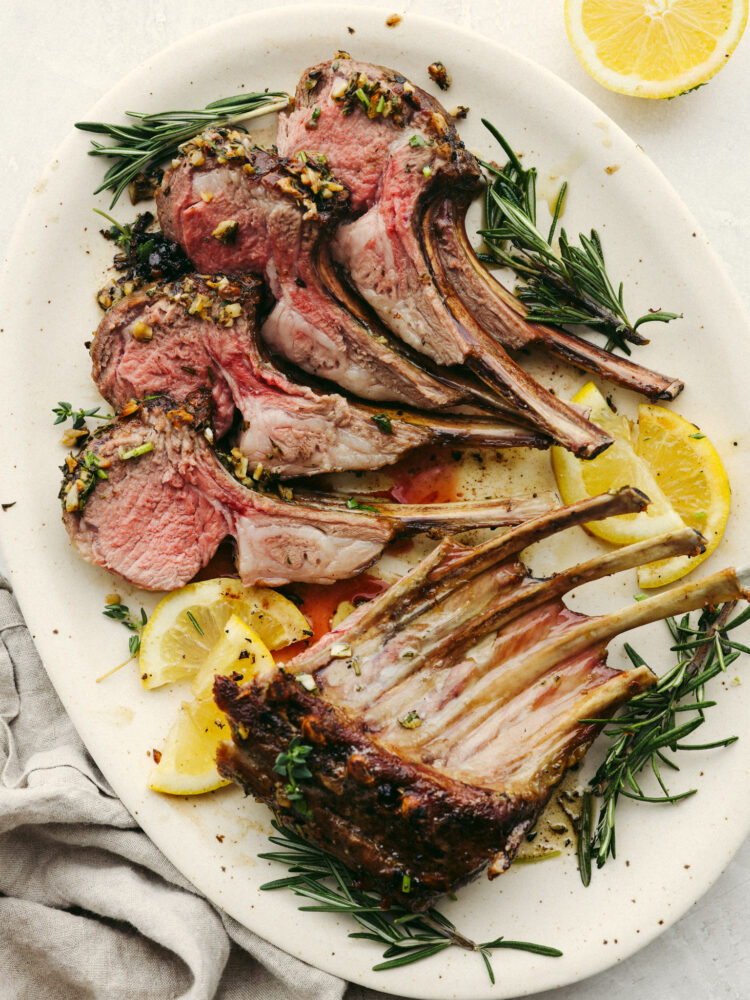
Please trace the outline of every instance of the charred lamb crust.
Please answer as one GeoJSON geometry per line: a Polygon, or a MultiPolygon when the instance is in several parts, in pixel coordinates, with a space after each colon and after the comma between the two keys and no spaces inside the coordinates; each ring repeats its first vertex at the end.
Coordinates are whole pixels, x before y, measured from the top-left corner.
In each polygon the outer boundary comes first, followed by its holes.
{"type": "Polygon", "coordinates": [[[410,763],[383,748],[340,710],[305,691],[294,677],[278,672],[266,686],[261,680],[241,687],[228,677],[216,677],[214,693],[218,704],[230,720],[235,743],[221,745],[217,760],[220,773],[269,805],[286,824],[301,831],[304,837],[338,856],[384,896],[416,910],[426,909],[438,896],[468,882],[494,858],[517,844],[538,815],[544,799],[528,801],[451,780],[428,766],[410,763]],[[284,782],[272,771],[276,758],[296,735],[314,747],[306,762],[314,777],[303,784],[308,813],[302,817],[284,797],[284,782]],[[410,894],[401,892],[404,874],[411,878],[410,894]]]}

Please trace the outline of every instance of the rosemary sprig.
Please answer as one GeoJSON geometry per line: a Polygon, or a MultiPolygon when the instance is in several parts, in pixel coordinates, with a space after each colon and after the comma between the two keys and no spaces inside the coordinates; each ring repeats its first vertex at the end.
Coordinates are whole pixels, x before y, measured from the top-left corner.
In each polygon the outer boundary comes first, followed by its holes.
{"type": "Polygon", "coordinates": [[[148,619],[145,609],[141,608],[139,616],[132,614],[128,606],[118,602],[116,603],[106,603],[103,614],[107,617],[123,624],[132,634],[129,639],[129,650],[131,658],[137,655],[140,650],[141,636],[148,619]]]}
{"type": "Polygon", "coordinates": [[[212,102],[201,110],[160,112],[148,114],[126,111],[125,115],[136,123],[130,124],[119,124],[96,122],[76,122],[75,127],[81,130],[108,136],[115,144],[110,146],[93,139],[88,155],[108,157],[114,160],[94,194],[104,190],[114,191],[111,208],[128,185],[163,161],[174,155],[181,144],[205,128],[257,117],[284,109],[290,101],[289,95],[282,92],[266,92],[235,95],[212,102]]]}
{"type": "MultiPolygon", "coordinates": [[[[705,685],[729,667],[742,653],[750,653],[750,648],[728,638],[727,633],[750,619],[750,607],[729,621],[737,602],[731,601],[717,609],[708,609],[702,612],[694,628],[689,615],[665,621],[675,642],[671,648],[678,655],[676,664],[662,675],[655,686],[632,699],[621,714],[615,718],[605,732],[611,741],[604,760],[591,780],[583,799],[578,829],[579,869],[584,886],[589,884],[593,859],[599,868],[616,855],[615,823],[616,809],[620,796],[651,803],[676,803],[697,793],[695,788],[679,792],[670,791],[661,772],[661,766],[679,770],[672,756],[679,751],[702,750],[728,746],[737,740],[736,736],[701,744],[683,742],[705,722],[705,711],[717,703],[706,699],[705,685]],[[642,788],[640,773],[650,769],[663,794],[647,795],[642,788]],[[601,799],[596,826],[591,834],[591,813],[596,799],[601,799]]],[[[644,665],[645,660],[627,643],[624,648],[634,666],[644,665]]],[[[587,723],[604,720],[580,720],[587,723]]]]}
{"type": "Polygon", "coordinates": [[[52,408],[52,413],[57,415],[53,425],[57,425],[69,419],[73,421],[73,429],[78,430],[82,429],[85,425],[86,419],[91,418],[106,421],[113,420],[113,414],[99,414],[100,406],[88,409],[82,409],[74,410],[72,406],[69,402],[59,401],[57,407],[52,408]]]}
{"type": "Polygon", "coordinates": [[[558,949],[523,941],[511,940],[501,937],[478,944],[462,935],[445,915],[433,908],[424,913],[413,913],[396,903],[384,911],[377,895],[360,889],[360,880],[347,866],[323,850],[305,841],[302,836],[274,821],[273,825],[278,835],[270,837],[270,841],[282,850],[259,854],[260,858],[283,863],[291,875],[264,884],[261,889],[267,891],[286,888],[311,902],[298,908],[303,911],[349,914],[364,930],[349,932],[349,937],[373,941],[384,947],[383,960],[373,966],[373,971],[382,971],[406,965],[431,956],[451,946],[458,946],[478,953],[484,962],[491,984],[496,982],[489,955],[494,949],[509,948],[557,958],[562,954],[558,949]]]}
{"type": "Polygon", "coordinates": [[[536,168],[524,169],[518,157],[504,138],[492,124],[482,118],[483,123],[500,145],[509,159],[503,169],[483,160],[482,165],[490,176],[485,198],[486,228],[479,231],[489,252],[480,256],[485,262],[501,264],[513,270],[523,282],[515,293],[527,307],[529,321],[557,325],[584,325],[608,336],[607,349],[618,347],[627,354],[631,352],[626,342],[641,344],[648,342],[638,331],[643,324],[656,321],[668,322],[679,315],[661,310],[649,311],[631,324],[625,309],[622,282],[616,289],[607,272],[599,233],[592,229],[590,235],[579,234],[580,247],[571,243],[564,229],[560,229],[556,248],[553,242],[567,191],[567,181],[561,185],[555,204],[551,225],[546,236],[537,226],[536,168]]]}

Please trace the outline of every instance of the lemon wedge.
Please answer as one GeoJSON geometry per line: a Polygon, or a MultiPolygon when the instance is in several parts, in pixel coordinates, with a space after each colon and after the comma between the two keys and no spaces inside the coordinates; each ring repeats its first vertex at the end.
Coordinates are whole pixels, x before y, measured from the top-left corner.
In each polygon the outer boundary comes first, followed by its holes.
{"type": "Polygon", "coordinates": [[[271,589],[260,587],[244,587],[239,581],[229,578],[217,578],[188,585],[168,595],[159,603],[144,629],[141,641],[139,667],[143,686],[149,689],[194,675],[203,667],[216,644],[222,638],[224,625],[234,613],[253,627],[268,648],[276,649],[298,641],[311,635],[309,623],[296,606],[284,596],[271,589]]]}
{"type": "Polygon", "coordinates": [[[649,98],[673,97],[703,84],[722,68],[740,40],[747,22],[749,0],[617,0],[565,0],[565,17],[568,36],[580,61],[590,75],[608,89],[628,95],[649,98]]]}
{"type": "Polygon", "coordinates": [[[617,545],[632,544],[687,525],[701,532],[707,542],[706,551],[695,557],[679,556],[646,565],[638,569],[638,585],[644,589],[663,586],[684,576],[710,555],[719,543],[728,517],[730,496],[729,482],[719,456],[710,441],[692,424],[673,412],[654,405],[640,405],[637,430],[624,415],[615,413],[593,383],[589,382],[573,397],[573,401],[590,409],[590,419],[611,434],[615,442],[592,461],[581,461],[562,448],[552,448],[553,469],[563,501],[570,503],[627,485],[640,488],[652,501],[644,512],[622,515],[585,525],[591,534],[617,545]]]}
{"type": "Polygon", "coordinates": [[[270,652],[257,634],[235,614],[228,619],[220,638],[193,682],[194,701],[182,703],[164,744],[161,754],[148,779],[148,787],[155,791],[176,795],[195,795],[214,790],[230,783],[219,774],[215,762],[216,752],[220,743],[230,738],[229,726],[223,714],[213,700],[213,680],[217,674],[238,676],[244,682],[260,670],[275,668],[270,652]]]}

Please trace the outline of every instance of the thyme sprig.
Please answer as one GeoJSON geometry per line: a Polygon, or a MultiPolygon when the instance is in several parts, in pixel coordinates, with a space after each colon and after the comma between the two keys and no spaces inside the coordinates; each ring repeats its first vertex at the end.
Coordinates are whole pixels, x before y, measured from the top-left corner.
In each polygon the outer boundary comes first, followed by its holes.
{"type": "Polygon", "coordinates": [[[536,168],[524,169],[518,157],[505,139],[491,123],[482,118],[483,123],[500,145],[508,157],[508,162],[501,169],[491,162],[481,162],[490,177],[485,197],[486,228],[479,231],[489,252],[480,256],[485,262],[501,264],[513,270],[522,281],[515,294],[528,307],[528,321],[557,325],[583,325],[608,336],[607,349],[618,347],[627,354],[631,353],[626,341],[636,344],[648,343],[638,329],[647,322],[666,322],[678,318],[678,314],[659,310],[649,311],[631,324],[625,311],[622,281],[616,289],[607,272],[599,233],[592,229],[589,236],[579,233],[579,246],[571,244],[564,228],[560,228],[556,247],[554,241],[567,190],[567,182],[562,183],[556,199],[549,231],[543,235],[537,224],[536,168]]]}
{"type": "Polygon", "coordinates": [[[59,401],[58,406],[52,409],[52,413],[56,415],[54,426],[62,423],[69,419],[73,421],[72,427],[77,431],[85,427],[87,418],[109,421],[113,419],[113,414],[100,414],[100,406],[88,409],[79,408],[76,411],[69,402],[59,401]]]}
{"type": "Polygon", "coordinates": [[[302,743],[299,736],[295,736],[289,744],[287,751],[278,754],[273,770],[277,773],[287,777],[287,782],[284,788],[284,793],[292,804],[296,812],[303,816],[309,812],[303,790],[299,788],[299,783],[313,776],[305,762],[312,750],[312,746],[302,743]]]}
{"type": "Polygon", "coordinates": [[[107,617],[120,623],[133,634],[129,637],[129,650],[131,658],[137,655],[140,650],[141,638],[143,630],[148,621],[148,616],[142,607],[139,615],[131,613],[129,607],[119,602],[115,603],[106,603],[102,613],[107,617]]]}
{"type": "MultiPolygon", "coordinates": [[[[705,685],[729,667],[742,653],[750,653],[750,648],[729,638],[727,633],[750,619],[750,607],[729,621],[737,602],[731,601],[716,609],[703,610],[694,628],[689,614],[679,620],[671,618],[665,621],[674,640],[671,650],[677,652],[677,663],[660,677],[656,685],[631,700],[622,713],[611,722],[605,733],[610,739],[609,747],[583,798],[578,831],[578,853],[580,874],[584,885],[589,885],[593,859],[599,868],[616,855],[615,823],[618,800],[622,796],[650,803],[676,803],[697,793],[695,788],[679,792],[671,792],[661,772],[662,765],[675,771],[680,769],[673,757],[679,751],[705,750],[728,746],[737,740],[736,735],[702,744],[683,742],[705,722],[705,711],[717,703],[706,698],[705,685]],[[648,795],[643,789],[640,773],[650,769],[661,790],[661,795],[648,795]],[[601,799],[596,827],[591,832],[592,808],[596,799],[601,799]]],[[[644,665],[646,661],[627,643],[624,648],[634,666],[644,665]]],[[[603,720],[580,720],[588,723],[603,720]]]]}
{"type": "Polygon", "coordinates": [[[278,835],[268,839],[282,850],[259,854],[260,858],[285,864],[291,875],[261,885],[261,890],[289,889],[311,902],[298,908],[303,911],[349,914],[364,930],[349,932],[350,938],[374,941],[385,948],[382,961],[373,966],[373,971],[382,971],[406,965],[429,957],[451,946],[456,946],[479,953],[484,963],[491,983],[496,983],[491,961],[491,951],[504,948],[525,951],[544,956],[559,957],[563,953],[555,948],[528,942],[507,939],[502,936],[479,944],[462,935],[445,915],[433,907],[424,913],[413,913],[397,903],[384,911],[377,895],[360,888],[361,881],[347,866],[320,848],[308,843],[298,834],[274,820],[273,825],[278,835]]]}
{"type": "Polygon", "coordinates": [[[208,126],[222,125],[256,117],[282,110],[289,104],[290,96],[282,92],[267,92],[235,95],[212,102],[201,110],[156,112],[150,114],[128,111],[124,114],[135,123],[123,124],[96,122],[76,122],[75,127],[84,131],[108,136],[115,144],[109,145],[92,139],[89,155],[106,157],[114,160],[94,194],[110,189],[114,193],[110,207],[114,206],[124,189],[141,175],[146,174],[160,163],[174,155],[181,144],[208,126]]]}

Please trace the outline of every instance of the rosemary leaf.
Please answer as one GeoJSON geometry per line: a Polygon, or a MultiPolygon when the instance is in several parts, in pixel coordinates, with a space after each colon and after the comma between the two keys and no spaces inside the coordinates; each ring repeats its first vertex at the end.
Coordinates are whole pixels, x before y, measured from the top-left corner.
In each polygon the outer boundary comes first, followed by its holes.
{"type": "MultiPolygon", "coordinates": [[[[670,790],[660,770],[660,764],[679,772],[679,767],[671,756],[681,751],[719,749],[736,742],[736,735],[705,743],[688,744],[681,741],[704,723],[706,711],[717,703],[704,695],[705,685],[721,673],[748,649],[726,639],[727,632],[750,620],[750,607],[729,621],[737,602],[732,601],[716,609],[703,610],[694,627],[687,614],[678,622],[674,617],[665,621],[674,642],[672,649],[679,656],[676,664],[665,671],[653,687],[632,699],[605,731],[610,740],[610,745],[584,796],[578,827],[578,855],[580,876],[584,885],[590,884],[592,856],[596,858],[597,867],[602,867],[610,856],[615,858],[615,825],[616,807],[620,796],[646,803],[676,804],[696,794],[696,788],[674,793],[670,790]],[[649,795],[644,792],[636,775],[650,770],[663,795],[649,795]],[[590,808],[595,798],[601,799],[596,826],[591,833],[590,808]],[[692,713],[692,717],[679,724],[676,720],[684,713],[692,713]],[[686,651],[692,655],[688,660],[680,658],[686,651]]],[[[645,666],[645,660],[627,643],[624,648],[634,666],[645,666]]]]}
{"type": "MultiPolygon", "coordinates": [[[[281,825],[280,821],[274,820],[273,825],[277,833],[269,838],[274,845],[282,847],[283,851],[262,853],[259,857],[286,864],[291,874],[264,884],[261,890],[291,889],[296,895],[311,901],[299,907],[302,911],[347,914],[363,929],[349,932],[351,938],[371,941],[384,947],[382,961],[372,967],[376,972],[403,966],[429,957],[451,946],[457,946],[480,954],[491,982],[495,980],[488,954],[495,948],[510,948],[555,957],[562,953],[557,949],[526,942],[517,942],[502,937],[480,945],[460,934],[450,920],[433,907],[424,913],[413,913],[397,903],[385,911],[377,894],[360,889],[357,876],[341,862],[322,849],[308,843],[297,833],[281,825]]],[[[278,756],[287,758],[274,769],[286,772],[294,748],[290,742],[289,752],[278,756]]],[[[306,747],[297,743],[297,754],[306,747]]]]}
{"type": "Polygon", "coordinates": [[[282,92],[240,94],[214,101],[201,110],[156,112],[147,114],[126,110],[125,115],[137,123],[127,125],[96,122],[76,122],[75,127],[81,130],[109,137],[115,144],[109,146],[92,139],[89,155],[115,159],[94,194],[106,189],[114,192],[110,207],[114,206],[124,189],[141,174],[147,174],[161,163],[174,155],[180,145],[208,126],[223,125],[261,116],[282,110],[289,104],[290,96],[282,92]]]}

